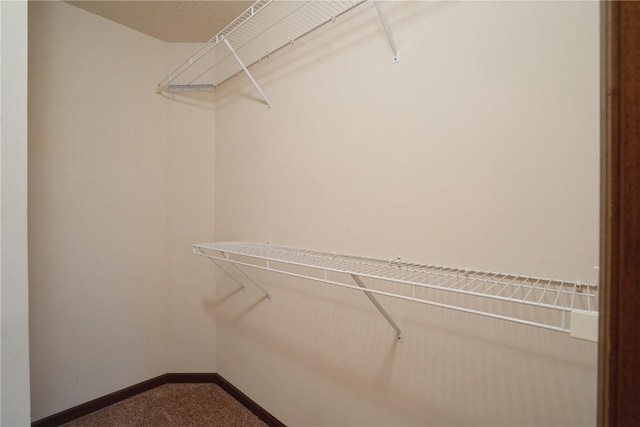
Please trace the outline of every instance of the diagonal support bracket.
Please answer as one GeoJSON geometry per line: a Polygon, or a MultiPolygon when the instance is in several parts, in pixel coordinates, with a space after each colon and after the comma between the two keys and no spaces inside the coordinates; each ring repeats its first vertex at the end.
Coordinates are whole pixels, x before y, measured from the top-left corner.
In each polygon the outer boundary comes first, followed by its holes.
{"type": "Polygon", "coordinates": [[[208,257],[207,258],[216,266],[222,271],[230,278],[240,286],[243,291],[247,291],[243,283],[241,282],[219,263],[215,261],[215,259],[208,257]]]}
{"type": "Polygon", "coordinates": [[[268,292],[264,289],[257,283],[243,270],[230,258],[229,254],[224,252],[220,252],[224,258],[236,268],[245,278],[264,293],[269,301],[271,298],[268,292]]]}
{"type": "Polygon", "coordinates": [[[373,1],[387,37],[391,48],[393,53],[393,63],[399,62],[398,51],[397,46],[394,39],[389,27],[385,18],[378,0],[373,0],[373,1]]]}
{"type": "MultiPolygon", "coordinates": [[[[377,300],[370,292],[364,291],[364,292],[369,299],[385,318],[396,332],[397,334],[397,341],[402,342],[403,340],[402,332],[398,325],[395,322],[377,300]]],[[[358,276],[354,274],[350,274],[359,287],[364,289],[368,289],[362,281],[358,276]]]]}
{"type": "MultiPolygon", "coordinates": [[[[224,252],[220,252],[225,261],[230,263],[232,265],[251,283],[263,292],[266,296],[268,300],[271,300],[270,294],[262,287],[257,283],[243,270],[230,258],[229,254],[224,252]]],[[[229,277],[241,287],[243,291],[246,291],[245,285],[239,280],[234,276],[225,268],[218,262],[214,258],[206,257],[209,259],[229,277]]],[[[203,255],[199,248],[194,248],[194,253],[198,254],[203,255]]]]}
{"type": "Polygon", "coordinates": [[[258,284],[243,270],[236,264],[232,262],[232,264],[246,279],[263,292],[266,296],[268,300],[271,300],[270,294],[263,288],[258,284]]]}
{"type": "Polygon", "coordinates": [[[249,78],[266,103],[268,108],[271,109],[271,104],[268,98],[256,81],[245,65],[232,46],[226,38],[223,40],[226,45],[237,61],[242,68],[245,73],[249,78]]]}

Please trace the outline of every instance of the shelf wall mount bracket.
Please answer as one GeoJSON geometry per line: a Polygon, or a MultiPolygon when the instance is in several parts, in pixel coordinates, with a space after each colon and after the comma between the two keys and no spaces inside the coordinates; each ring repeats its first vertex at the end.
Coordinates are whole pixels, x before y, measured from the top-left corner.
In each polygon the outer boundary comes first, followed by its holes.
{"type": "MultiPolygon", "coordinates": [[[[266,298],[270,301],[271,297],[269,293],[262,287],[257,283],[243,270],[239,267],[229,255],[229,254],[221,251],[220,253],[222,257],[220,259],[228,262],[234,266],[246,279],[261,291],[265,294],[266,298]]],[[[216,261],[216,258],[209,257],[207,256],[208,259],[224,273],[237,284],[241,287],[242,291],[246,291],[246,286],[238,279],[225,268],[223,267],[221,263],[216,261]]],[[[200,248],[194,247],[193,250],[194,254],[199,255],[205,255],[200,248]]]]}
{"type": "Polygon", "coordinates": [[[221,253],[227,260],[229,262],[251,283],[256,287],[263,292],[268,300],[271,300],[270,294],[262,287],[255,281],[242,269],[231,259],[228,253],[221,252],[221,253]]]}
{"type": "Polygon", "coordinates": [[[393,63],[399,63],[398,49],[390,29],[378,0],[373,0],[375,7],[383,27],[389,42],[391,48],[393,53],[393,63]]]}
{"type": "Polygon", "coordinates": [[[354,290],[366,295],[394,329],[398,339],[402,340],[402,331],[375,299],[386,297],[491,318],[568,334],[579,339],[596,340],[598,329],[598,285],[582,282],[442,266],[314,251],[263,244],[242,242],[212,242],[192,245],[194,253],[211,259],[224,266],[238,281],[246,284],[247,279],[240,277],[224,264],[231,263],[244,270],[256,269],[354,290]],[[393,291],[380,289],[379,281],[396,285],[393,291]],[[511,307],[527,307],[526,310],[510,310],[511,307]],[[452,300],[447,296],[461,295],[452,300]],[[363,281],[373,280],[365,286],[363,281]],[[425,290],[418,295],[417,289],[425,290]]]}
{"type": "Polygon", "coordinates": [[[377,300],[368,290],[366,286],[358,276],[354,274],[350,274],[359,287],[365,289],[364,293],[370,300],[392,327],[396,332],[396,337],[397,341],[401,342],[403,341],[403,337],[401,329],[377,300]]]}
{"type": "Polygon", "coordinates": [[[239,56],[228,40],[224,37],[223,41],[236,60],[250,80],[256,89],[262,97],[267,105],[267,107],[270,111],[271,107],[271,104],[268,98],[257,82],[247,68],[244,63],[239,56]]]}
{"type": "Polygon", "coordinates": [[[244,284],[234,276],[225,268],[218,262],[213,258],[209,258],[212,262],[212,263],[228,276],[231,279],[235,282],[241,287],[242,291],[246,292],[246,288],[244,284]]]}
{"type": "Polygon", "coordinates": [[[236,264],[232,262],[232,265],[250,282],[256,287],[263,292],[268,300],[271,300],[270,294],[262,287],[257,283],[243,270],[236,264]]]}

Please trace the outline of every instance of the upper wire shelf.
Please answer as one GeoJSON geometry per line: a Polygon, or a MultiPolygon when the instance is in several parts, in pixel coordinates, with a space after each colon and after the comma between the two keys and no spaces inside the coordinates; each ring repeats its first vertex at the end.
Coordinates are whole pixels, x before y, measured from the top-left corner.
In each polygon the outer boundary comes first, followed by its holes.
{"type": "Polygon", "coordinates": [[[334,254],[259,244],[233,242],[199,243],[193,246],[194,253],[209,258],[222,268],[220,261],[232,264],[248,277],[241,265],[354,289],[365,292],[398,333],[398,338],[402,339],[400,330],[372,295],[381,295],[549,329],[562,332],[571,332],[571,313],[578,311],[595,314],[598,308],[597,301],[598,288],[595,284],[519,275],[410,263],[397,260],[387,260],[334,254]]]}
{"type": "Polygon", "coordinates": [[[344,13],[361,4],[365,0],[353,0],[331,1],[321,0],[299,1],[256,0],[249,8],[214,36],[157,85],[157,91],[168,90],[186,90],[191,87],[195,90],[211,90],[243,71],[247,72],[247,68],[323,25],[334,20],[344,13]]]}

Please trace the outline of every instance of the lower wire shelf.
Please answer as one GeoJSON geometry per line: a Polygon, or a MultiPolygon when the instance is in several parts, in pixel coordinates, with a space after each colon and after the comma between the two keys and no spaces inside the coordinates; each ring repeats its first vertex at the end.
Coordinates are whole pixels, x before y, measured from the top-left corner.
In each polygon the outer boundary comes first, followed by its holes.
{"type": "Polygon", "coordinates": [[[357,290],[364,292],[397,333],[397,340],[403,341],[402,331],[374,296],[378,295],[415,302],[567,333],[571,332],[574,315],[597,317],[597,285],[593,284],[527,276],[411,263],[398,260],[387,260],[334,254],[282,247],[266,244],[235,242],[217,242],[192,245],[194,253],[208,258],[244,288],[243,283],[224,266],[229,264],[247,280],[260,289],[270,298],[269,293],[249,275],[244,267],[268,271],[357,290]]]}

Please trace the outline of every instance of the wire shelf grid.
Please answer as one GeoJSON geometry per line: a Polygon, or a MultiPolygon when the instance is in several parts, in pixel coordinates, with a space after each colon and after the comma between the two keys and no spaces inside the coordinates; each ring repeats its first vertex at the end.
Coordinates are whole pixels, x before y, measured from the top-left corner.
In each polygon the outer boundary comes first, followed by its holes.
{"type": "Polygon", "coordinates": [[[243,71],[242,66],[238,64],[226,42],[230,44],[248,68],[281,49],[359,5],[366,0],[317,0],[297,1],[275,0],[256,0],[249,8],[214,36],[197,51],[181,64],[157,85],[158,91],[170,88],[176,83],[180,86],[211,84],[216,87],[243,71]]]}
{"type": "MultiPolygon", "coordinates": [[[[350,277],[405,285],[406,292],[392,292],[375,289],[366,289],[367,293],[393,297],[531,325],[564,332],[570,331],[567,313],[577,310],[597,312],[597,286],[593,284],[558,280],[545,278],[404,262],[399,260],[390,260],[334,254],[260,244],[232,242],[194,244],[194,253],[214,259],[317,281],[363,291],[362,287],[356,286],[348,280],[350,277]],[[541,315],[540,319],[527,315],[504,315],[505,307],[481,310],[474,308],[480,303],[452,305],[445,297],[433,298],[434,292],[440,295],[457,294],[472,300],[491,300],[500,301],[507,305],[518,305],[532,309],[555,312],[557,316],[541,315]],[[311,269],[318,274],[302,273],[295,268],[311,269]],[[422,297],[428,292],[431,298],[422,297]],[[336,273],[329,277],[327,273],[336,273]]],[[[520,310],[523,314],[532,310],[520,310]]]]}

